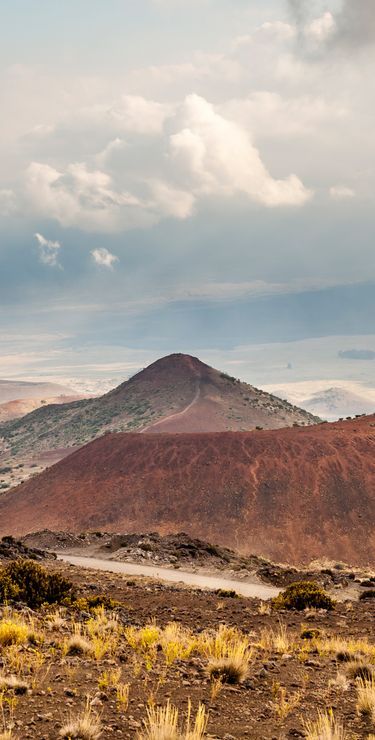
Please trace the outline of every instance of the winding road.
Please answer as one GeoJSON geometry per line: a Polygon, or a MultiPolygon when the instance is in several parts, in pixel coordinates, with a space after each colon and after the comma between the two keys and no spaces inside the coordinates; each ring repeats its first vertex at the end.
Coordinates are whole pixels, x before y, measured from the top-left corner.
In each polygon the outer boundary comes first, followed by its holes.
{"type": "Polygon", "coordinates": [[[243,581],[232,580],[218,576],[212,576],[196,573],[191,573],[180,570],[148,565],[138,564],[71,555],[61,552],[57,554],[59,559],[70,564],[85,568],[129,575],[146,576],[161,581],[185,584],[191,586],[213,590],[222,589],[236,591],[239,595],[267,600],[278,595],[280,589],[257,582],[251,583],[243,581]]]}

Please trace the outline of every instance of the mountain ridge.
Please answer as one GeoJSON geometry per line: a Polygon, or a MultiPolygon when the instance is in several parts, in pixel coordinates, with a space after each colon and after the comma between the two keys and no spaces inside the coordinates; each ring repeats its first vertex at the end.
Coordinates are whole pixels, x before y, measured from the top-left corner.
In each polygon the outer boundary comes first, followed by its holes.
{"type": "Polygon", "coordinates": [[[0,424],[1,452],[13,456],[34,452],[80,446],[110,431],[129,432],[133,431],[150,433],[154,431],[177,432],[204,432],[249,430],[257,427],[274,428],[296,424],[306,425],[316,423],[320,419],[303,410],[238,380],[207,365],[195,357],[183,354],[172,354],[156,361],[101,397],[81,400],[59,406],[53,405],[40,408],[20,419],[0,424]]]}

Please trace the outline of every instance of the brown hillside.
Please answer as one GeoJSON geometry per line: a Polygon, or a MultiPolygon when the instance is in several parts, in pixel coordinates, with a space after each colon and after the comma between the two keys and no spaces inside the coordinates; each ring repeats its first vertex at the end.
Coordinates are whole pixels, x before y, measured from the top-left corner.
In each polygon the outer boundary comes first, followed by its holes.
{"type": "Polygon", "coordinates": [[[19,534],[43,528],[73,530],[104,529],[108,531],[140,531],[157,530],[162,533],[185,531],[191,535],[247,553],[259,554],[279,561],[299,563],[324,556],[362,565],[375,565],[375,416],[306,428],[244,433],[184,434],[110,434],[84,447],[36,477],[0,497],[0,534],[19,534]]]}

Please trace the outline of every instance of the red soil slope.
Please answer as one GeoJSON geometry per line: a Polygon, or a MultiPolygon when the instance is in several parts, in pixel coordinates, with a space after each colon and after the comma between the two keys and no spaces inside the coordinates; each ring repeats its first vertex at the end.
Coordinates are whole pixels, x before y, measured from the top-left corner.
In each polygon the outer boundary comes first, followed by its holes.
{"type": "Polygon", "coordinates": [[[0,497],[0,534],[20,534],[44,528],[72,530],[103,529],[111,531],[138,531],[157,530],[162,533],[185,531],[194,536],[247,553],[260,554],[275,560],[299,563],[324,556],[362,565],[375,564],[375,416],[353,420],[304,428],[240,433],[186,434],[110,434],[87,445],[39,475],[0,497]]]}

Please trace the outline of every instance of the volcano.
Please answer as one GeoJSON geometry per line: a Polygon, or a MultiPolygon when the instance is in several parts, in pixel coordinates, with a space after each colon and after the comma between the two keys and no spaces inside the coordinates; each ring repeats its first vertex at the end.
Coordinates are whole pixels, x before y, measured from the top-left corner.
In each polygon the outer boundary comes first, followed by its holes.
{"type": "Polygon", "coordinates": [[[324,557],[353,564],[375,566],[375,416],[348,421],[268,431],[187,434],[183,433],[108,434],[76,451],[47,470],[0,497],[0,529],[2,534],[20,535],[44,528],[78,532],[89,530],[136,532],[158,531],[162,534],[182,532],[248,554],[260,555],[276,561],[299,564],[324,557]]]}

